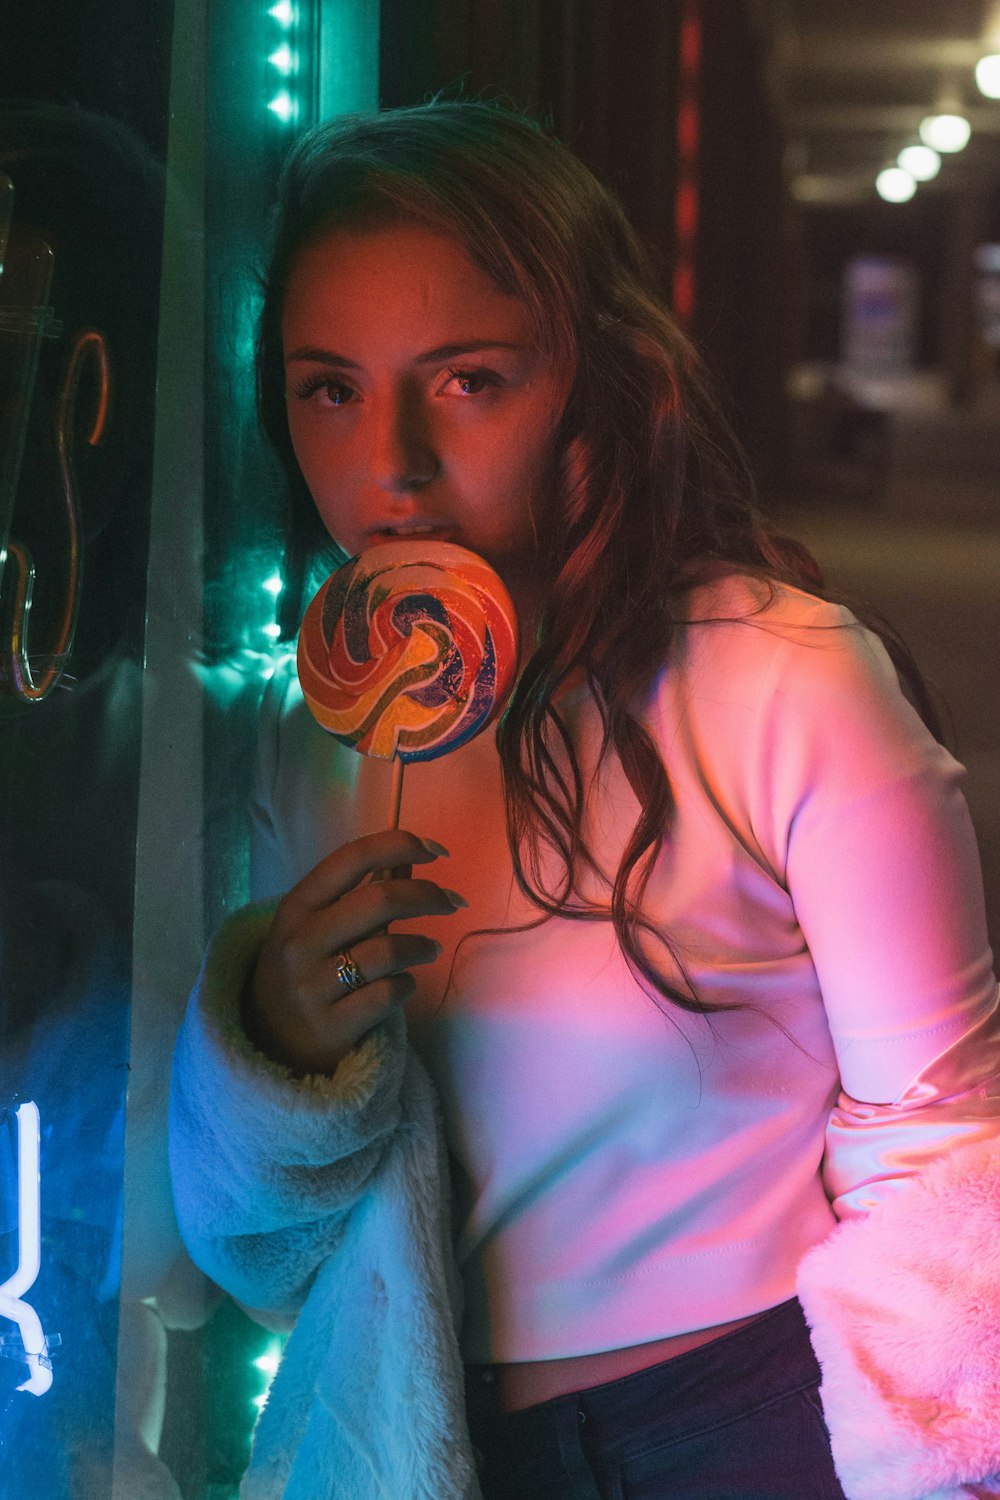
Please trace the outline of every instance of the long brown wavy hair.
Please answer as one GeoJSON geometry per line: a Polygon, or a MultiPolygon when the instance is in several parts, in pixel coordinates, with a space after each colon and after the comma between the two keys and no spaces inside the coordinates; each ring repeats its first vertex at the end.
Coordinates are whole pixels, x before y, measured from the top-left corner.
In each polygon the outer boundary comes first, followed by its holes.
{"type": "MultiPolygon", "coordinates": [[[[653,997],[699,1013],[725,1008],[698,999],[668,938],[644,918],[641,900],[657,857],[669,833],[675,804],[667,771],[635,708],[669,653],[687,589],[720,571],[745,572],[829,598],[816,562],[801,544],[771,528],[756,506],[752,477],[695,349],[680,331],[665,303],[654,261],[615,197],[573,153],[532,118],[497,102],[438,99],[426,105],[328,121],[295,143],[280,179],[257,350],[258,402],[261,422],[288,476],[290,560],[294,572],[318,543],[330,546],[294,458],[286,420],[280,321],[289,276],[299,250],[314,237],[337,227],[373,228],[403,220],[455,238],[496,287],[528,304],[543,354],[577,373],[554,444],[549,503],[534,520],[548,591],[536,643],[497,730],[510,843],[517,882],[542,915],[610,921],[633,974],[653,997]],[[600,759],[616,754],[642,809],[616,872],[605,872],[582,834],[586,792],[571,734],[553,701],[561,685],[583,674],[604,724],[600,759]],[[583,867],[605,879],[607,903],[583,902],[576,891],[583,867]],[[654,959],[652,946],[667,950],[673,964],[654,959]]],[[[908,651],[884,623],[869,616],[933,732],[938,722],[908,651]]]]}

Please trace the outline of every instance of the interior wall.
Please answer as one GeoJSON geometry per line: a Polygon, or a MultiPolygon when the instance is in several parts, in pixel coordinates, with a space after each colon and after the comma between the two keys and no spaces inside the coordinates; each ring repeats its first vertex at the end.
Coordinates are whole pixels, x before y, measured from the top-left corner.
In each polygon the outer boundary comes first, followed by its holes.
{"type": "Polygon", "coordinates": [[[700,189],[695,337],[728,401],[733,422],[765,491],[783,460],[785,385],[790,325],[794,319],[799,288],[794,239],[783,186],[783,137],[765,89],[761,43],[744,6],[723,0],[701,0],[702,39],[700,189]]]}

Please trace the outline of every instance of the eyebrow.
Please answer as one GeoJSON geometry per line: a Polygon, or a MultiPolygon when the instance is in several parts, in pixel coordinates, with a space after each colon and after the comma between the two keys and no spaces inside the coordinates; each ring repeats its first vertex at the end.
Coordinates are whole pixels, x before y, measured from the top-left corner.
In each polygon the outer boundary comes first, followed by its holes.
{"type": "MultiPolygon", "coordinates": [[[[414,362],[419,365],[426,365],[452,359],[469,354],[491,350],[507,350],[522,353],[527,346],[503,341],[473,340],[464,342],[440,345],[415,357],[414,362]]],[[[350,370],[363,370],[360,364],[332,351],[306,345],[293,351],[286,357],[287,363],[302,362],[318,363],[350,370]]]]}

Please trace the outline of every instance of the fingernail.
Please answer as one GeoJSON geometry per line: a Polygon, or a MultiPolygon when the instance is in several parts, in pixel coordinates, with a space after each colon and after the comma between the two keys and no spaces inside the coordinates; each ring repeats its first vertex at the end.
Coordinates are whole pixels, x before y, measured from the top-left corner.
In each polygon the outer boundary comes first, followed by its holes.
{"type": "Polygon", "coordinates": [[[433,839],[423,838],[420,841],[427,850],[432,854],[436,856],[449,856],[449,851],[441,844],[433,839]]]}
{"type": "Polygon", "coordinates": [[[442,888],[442,893],[451,903],[456,910],[462,908],[467,908],[469,904],[467,900],[461,895],[453,890],[446,888],[442,888]]]}

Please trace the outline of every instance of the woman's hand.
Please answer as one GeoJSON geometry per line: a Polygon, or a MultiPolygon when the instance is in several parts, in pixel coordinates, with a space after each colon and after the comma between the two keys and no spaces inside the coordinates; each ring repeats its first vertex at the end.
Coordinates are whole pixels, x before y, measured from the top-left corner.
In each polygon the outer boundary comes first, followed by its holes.
{"type": "Polygon", "coordinates": [[[412,879],[410,866],[429,862],[448,852],[439,845],[399,829],[362,837],[338,849],[322,861],[281,900],[243,1001],[243,1019],[248,1035],[258,1049],[297,1074],[330,1073],[365,1034],[414,993],[417,983],[408,971],[413,965],[434,962],[441,950],[436,941],[416,934],[392,934],[386,925],[396,920],[447,914],[467,905],[461,896],[428,880],[412,879]],[[337,973],[344,954],[355,962],[363,982],[353,990],[337,973]],[[372,881],[365,878],[388,869],[388,877],[372,881]]]}

